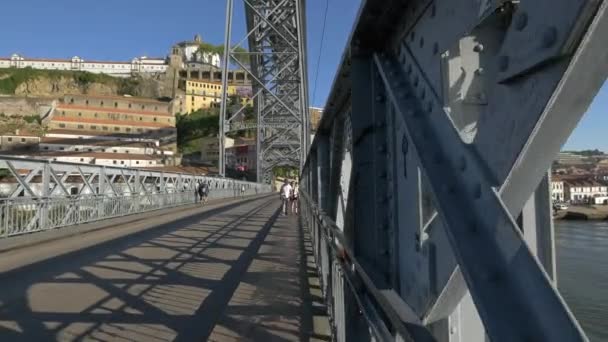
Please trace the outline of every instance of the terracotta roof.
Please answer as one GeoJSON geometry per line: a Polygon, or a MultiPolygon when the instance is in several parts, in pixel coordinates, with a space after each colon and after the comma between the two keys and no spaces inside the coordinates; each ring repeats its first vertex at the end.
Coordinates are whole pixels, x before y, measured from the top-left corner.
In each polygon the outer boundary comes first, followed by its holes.
{"type": "Polygon", "coordinates": [[[106,120],[83,118],[57,117],[55,117],[51,120],[54,122],[62,122],[85,123],[92,123],[114,125],[121,126],[144,127],[170,128],[175,128],[175,126],[167,124],[159,123],[148,122],[132,121],[126,121],[106,120]]]}
{"type": "Polygon", "coordinates": [[[108,99],[125,100],[141,102],[152,103],[164,104],[168,104],[171,102],[163,101],[162,101],[155,99],[141,97],[127,96],[105,95],[65,95],[69,97],[80,98],[95,98],[108,99]]]}
{"type": "Polygon", "coordinates": [[[9,152],[3,152],[4,155],[9,155],[31,157],[48,157],[46,158],[58,157],[91,158],[100,159],[133,160],[159,160],[164,157],[161,155],[147,155],[141,154],[119,153],[88,152],[62,151],[34,152],[23,153],[7,151],[9,152]]]}
{"type": "Polygon", "coordinates": [[[158,116],[169,117],[169,118],[174,117],[169,113],[161,113],[146,111],[140,111],[124,109],[109,108],[103,107],[81,106],[72,105],[66,104],[61,104],[56,107],[60,110],[63,109],[73,110],[90,111],[99,112],[120,113],[138,115],[158,116]]]}
{"type": "Polygon", "coordinates": [[[54,137],[43,137],[41,141],[42,144],[50,144],[73,145],[105,146],[126,147],[147,147],[156,148],[156,145],[152,142],[130,141],[103,140],[91,139],[58,138],[54,137]]]}

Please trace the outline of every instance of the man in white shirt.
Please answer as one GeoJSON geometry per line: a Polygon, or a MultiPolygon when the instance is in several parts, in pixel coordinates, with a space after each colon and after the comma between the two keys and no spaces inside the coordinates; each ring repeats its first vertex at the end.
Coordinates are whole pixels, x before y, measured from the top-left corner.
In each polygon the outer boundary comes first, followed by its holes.
{"type": "Polygon", "coordinates": [[[292,188],[287,179],[285,179],[280,191],[281,199],[282,199],[283,207],[282,206],[284,216],[287,216],[287,212],[291,194],[292,192],[292,188]]]}
{"type": "Polygon", "coordinates": [[[292,213],[296,214],[297,216],[298,212],[298,205],[299,187],[297,183],[292,183],[292,187],[291,205],[291,209],[292,213]]]}

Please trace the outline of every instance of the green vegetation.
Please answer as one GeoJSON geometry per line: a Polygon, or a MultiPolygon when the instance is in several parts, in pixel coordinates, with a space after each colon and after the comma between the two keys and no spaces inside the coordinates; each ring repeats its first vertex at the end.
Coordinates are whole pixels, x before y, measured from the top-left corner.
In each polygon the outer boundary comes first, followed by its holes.
{"type": "MultiPolygon", "coordinates": [[[[204,42],[200,44],[197,53],[203,54],[206,53],[218,54],[223,57],[224,53],[224,45],[215,45],[208,43],[204,42]]],[[[241,47],[235,47],[233,53],[234,58],[238,60],[242,64],[246,66],[250,64],[249,58],[246,54],[247,50],[241,47]]]]}
{"type": "Polygon", "coordinates": [[[177,138],[178,142],[178,149],[182,154],[186,155],[200,152],[201,144],[201,138],[209,136],[217,136],[219,129],[219,109],[214,108],[199,110],[190,114],[177,114],[176,117],[177,138]]]}
{"type": "Polygon", "coordinates": [[[577,155],[579,155],[588,157],[602,155],[606,154],[604,152],[597,149],[595,149],[593,150],[572,151],[562,151],[565,153],[569,153],[577,155]]]}
{"type": "Polygon", "coordinates": [[[273,173],[275,177],[288,178],[294,179],[298,177],[298,169],[293,167],[281,166],[280,167],[276,167],[273,169],[273,173]]]}
{"type": "Polygon", "coordinates": [[[22,84],[29,81],[41,78],[45,78],[51,80],[68,79],[72,79],[81,86],[85,87],[93,83],[97,83],[117,86],[119,94],[132,94],[140,82],[138,79],[128,78],[117,78],[104,74],[97,74],[81,71],[47,70],[32,69],[31,67],[21,69],[11,68],[0,69],[0,93],[5,94],[15,94],[16,89],[22,84]]]}

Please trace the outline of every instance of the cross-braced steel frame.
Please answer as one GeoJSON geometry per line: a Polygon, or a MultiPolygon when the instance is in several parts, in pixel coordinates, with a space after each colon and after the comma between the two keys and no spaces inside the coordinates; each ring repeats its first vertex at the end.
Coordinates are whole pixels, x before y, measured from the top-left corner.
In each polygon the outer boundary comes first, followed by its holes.
{"type": "Polygon", "coordinates": [[[244,108],[227,114],[228,90],[228,73],[231,65],[236,65],[248,73],[253,82],[253,101],[257,116],[257,178],[259,182],[270,183],[273,168],[280,166],[302,167],[305,159],[309,142],[309,124],[306,62],[305,47],[304,0],[243,0],[247,24],[247,34],[231,47],[232,37],[232,24],[234,0],[227,0],[225,50],[223,64],[223,94],[220,119],[220,173],[225,174],[224,136],[226,132],[244,127],[234,122],[244,108]],[[245,43],[249,44],[246,52],[240,52],[245,43]],[[249,59],[249,66],[242,61],[249,59]]]}
{"type": "Polygon", "coordinates": [[[200,175],[139,169],[56,162],[0,156],[0,238],[52,229],[187,204],[196,202],[195,192],[199,183],[208,183],[210,187],[210,198],[228,198],[242,196],[241,191],[244,187],[246,196],[271,192],[271,187],[266,184],[259,184],[231,179],[207,177],[200,175]]]}
{"type": "Polygon", "coordinates": [[[606,36],[608,29],[608,0],[547,0],[525,1],[487,0],[364,0],[302,174],[301,203],[303,223],[311,233],[314,252],[337,341],[428,341],[451,342],[522,341],[589,341],[557,290],[549,173],[552,162],[608,76],[606,36]]]}

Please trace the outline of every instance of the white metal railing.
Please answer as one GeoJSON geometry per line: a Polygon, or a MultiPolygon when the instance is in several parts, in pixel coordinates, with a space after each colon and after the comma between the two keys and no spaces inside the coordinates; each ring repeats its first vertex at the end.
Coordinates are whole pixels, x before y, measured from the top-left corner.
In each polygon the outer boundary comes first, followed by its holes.
{"type": "Polygon", "coordinates": [[[200,182],[209,184],[209,199],[232,198],[271,192],[271,185],[215,177],[140,169],[119,168],[16,158],[0,156],[0,168],[3,172],[0,176],[0,238],[30,233],[166,208],[193,203],[196,201],[195,193],[200,182]]]}
{"type": "MultiPolygon", "coordinates": [[[[0,200],[0,238],[42,231],[118,217],[195,203],[197,200],[193,191],[172,193],[119,196],[50,197],[46,198],[20,198],[0,200]]],[[[236,193],[230,189],[218,189],[210,192],[209,199],[234,198],[241,196],[240,192],[236,193]]],[[[243,195],[254,195],[256,191],[248,190],[243,195]]]]}

